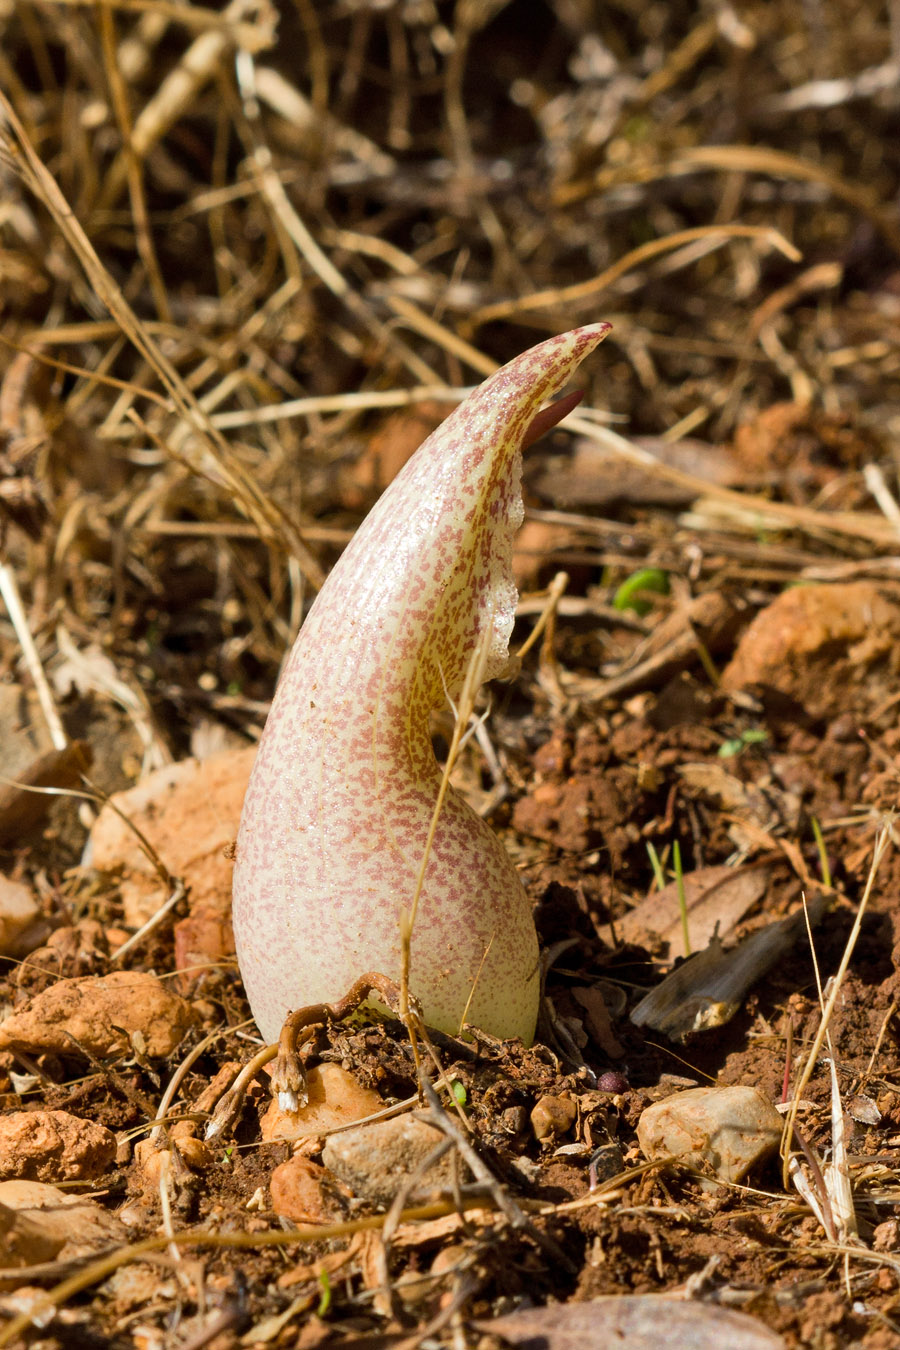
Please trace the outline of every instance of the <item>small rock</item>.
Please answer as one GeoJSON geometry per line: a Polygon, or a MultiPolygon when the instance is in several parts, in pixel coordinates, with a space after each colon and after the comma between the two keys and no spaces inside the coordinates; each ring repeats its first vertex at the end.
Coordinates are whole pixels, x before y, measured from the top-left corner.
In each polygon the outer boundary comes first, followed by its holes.
{"type": "Polygon", "coordinates": [[[41,917],[38,903],[30,888],[19,882],[15,882],[0,874],[0,956],[24,957],[44,940],[50,927],[41,917]]]}
{"type": "Polygon", "coordinates": [[[208,906],[223,916],[229,912],[233,864],[226,852],[236,836],[240,813],[256,747],[246,747],[200,760],[189,759],[153,772],[138,786],[114,795],[101,812],[91,832],[91,863],[98,871],[122,871],[121,891],[127,926],[140,927],[160,906],[167,897],[154,868],[142,850],[135,835],[114,808],[130,819],[156,848],[172,875],[178,876],[189,890],[192,907],[208,906]]]}
{"type": "Polygon", "coordinates": [[[531,1112],[530,1118],[535,1137],[539,1140],[561,1136],[567,1133],[577,1119],[577,1105],[570,1098],[550,1095],[544,1095],[539,1100],[531,1112]]]}
{"type": "Polygon", "coordinates": [[[213,1164],[213,1153],[206,1143],[197,1137],[194,1132],[196,1128],[194,1122],[176,1122],[171,1131],[171,1135],[179,1154],[186,1165],[193,1170],[204,1170],[213,1164]]]}
{"type": "Polygon", "coordinates": [[[235,944],[230,918],[207,905],[200,905],[187,917],[178,921],[174,927],[175,962],[176,972],[175,983],[181,992],[188,993],[217,965],[234,956],[235,944]]]}
{"type": "Polygon", "coordinates": [[[872,1236],[872,1247],[875,1252],[895,1252],[900,1242],[900,1224],[896,1218],[891,1218],[880,1223],[874,1228],[872,1236]]]}
{"type": "Polygon", "coordinates": [[[27,1004],[0,1025],[0,1049],[20,1050],[30,1054],[53,1053],[68,1057],[77,1052],[76,1041],[100,1059],[133,1053],[132,1036],[140,1037],[142,1052],[153,1058],[165,1058],[175,1050],[195,1018],[189,1003],[171,992],[152,974],[118,971],[101,978],[91,977],[61,980],[29,1000],[27,1004]]]}
{"type": "Polygon", "coordinates": [[[0,1181],[0,1233],[3,1237],[3,1261],[5,1265],[25,1266],[62,1256],[75,1256],[105,1245],[126,1240],[126,1230],[116,1217],[91,1200],[65,1193],[52,1185],[26,1180],[0,1181]]]}
{"type": "Polygon", "coordinates": [[[346,1214],[346,1207],[342,1202],[350,1194],[326,1168],[302,1156],[295,1156],[275,1168],[270,1179],[270,1190],[273,1208],[277,1214],[296,1223],[325,1224],[342,1220],[346,1214]]]}
{"type": "Polygon", "coordinates": [[[758,1089],[748,1086],[698,1088],[677,1094],[645,1108],[636,1127],[640,1146],[648,1159],[671,1155],[690,1166],[710,1165],[721,1180],[739,1182],[756,1163],[776,1152],[782,1135],[782,1119],[771,1102],[758,1089]]]}
{"type": "Polygon", "coordinates": [[[858,712],[876,706],[895,691],[900,662],[900,606],[870,581],[790,587],[759,613],[746,630],[720,680],[725,691],[758,687],[772,689],[799,702],[813,716],[829,717],[848,712],[848,705],[858,712]]]}
{"type": "Polygon", "coordinates": [[[17,1268],[53,1260],[60,1249],[61,1242],[47,1234],[26,1215],[20,1214],[0,1202],[0,1250],[3,1266],[17,1268]]]}
{"type": "Polygon", "coordinates": [[[274,1100],[261,1120],[261,1135],[264,1142],[287,1139],[319,1133],[363,1119],[383,1109],[385,1104],[376,1092],[362,1087],[350,1073],[335,1063],[324,1063],[309,1069],[307,1079],[308,1101],[306,1106],[295,1112],[283,1111],[274,1100]]]}
{"type": "MultiPolygon", "coordinates": [[[[388,1120],[360,1126],[332,1136],[326,1142],[322,1157],[326,1166],[351,1188],[355,1194],[381,1205],[389,1205],[407,1180],[445,1137],[439,1130],[415,1116],[403,1115],[388,1120]]],[[[410,1200],[451,1183],[451,1160],[449,1151],[422,1175],[410,1195],[410,1200]]]]}
{"type": "Polygon", "coordinates": [[[116,1137],[104,1126],[59,1110],[29,1112],[17,1111],[0,1117],[0,1180],[17,1178],[49,1182],[90,1179],[101,1176],[113,1161],[116,1153],[116,1137]]]}
{"type": "Polygon", "coordinates": [[[442,1247],[436,1255],[427,1274],[411,1270],[407,1271],[398,1278],[396,1286],[397,1292],[406,1306],[412,1306],[426,1299],[430,1300],[440,1293],[448,1275],[465,1266],[466,1262],[471,1259],[471,1249],[465,1245],[460,1243],[451,1243],[442,1247]]]}

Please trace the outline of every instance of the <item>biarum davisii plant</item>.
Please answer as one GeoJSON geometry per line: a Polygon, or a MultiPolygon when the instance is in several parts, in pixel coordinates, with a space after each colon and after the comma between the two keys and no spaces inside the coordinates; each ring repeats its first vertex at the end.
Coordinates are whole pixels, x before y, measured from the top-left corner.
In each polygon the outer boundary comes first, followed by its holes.
{"type": "Polygon", "coordinates": [[[434,815],[442,778],[432,750],[429,723],[431,711],[456,701],[476,657],[483,680],[505,672],[517,596],[511,569],[513,539],[523,515],[520,482],[522,446],[556,423],[578,400],[565,399],[539,412],[610,329],[599,323],[547,340],[516,358],[484,382],[427,439],[376,504],[329,576],[304,623],[277,689],[248,789],[238,836],[234,877],[234,926],[240,969],[255,1018],[266,1040],[276,1040],[289,1009],[336,1000],[367,970],[401,981],[403,918],[418,897],[410,943],[409,984],[431,1026],[457,1033],[463,1019],[499,1037],[533,1039],[539,996],[538,948],[530,905],[513,863],[490,829],[451,788],[434,815]]]}

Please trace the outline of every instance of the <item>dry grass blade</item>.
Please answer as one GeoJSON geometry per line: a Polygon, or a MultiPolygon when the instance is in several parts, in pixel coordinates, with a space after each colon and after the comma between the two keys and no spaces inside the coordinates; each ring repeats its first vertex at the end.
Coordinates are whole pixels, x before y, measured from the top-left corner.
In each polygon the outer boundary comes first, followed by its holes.
{"type": "Polygon", "coordinates": [[[696,241],[710,241],[715,247],[734,239],[754,239],[776,250],[791,261],[799,261],[802,254],[781,234],[772,228],[737,224],[702,226],[676,232],[643,244],[630,251],[596,277],[566,287],[543,290],[506,302],[499,302],[476,311],[467,321],[471,328],[499,319],[538,309],[577,305],[600,294],[629,272],[654,258],[696,241]]]}
{"type": "Polygon", "coordinates": [[[859,935],[880,864],[889,845],[893,840],[893,825],[889,822],[883,825],[876,840],[864,891],[859,903],[838,970],[833,978],[831,990],[824,1005],[820,1025],[795,1086],[790,1109],[786,1117],[782,1146],[784,1180],[787,1185],[790,1152],[790,1140],[795,1127],[797,1112],[806,1087],[815,1069],[820,1052],[828,1034],[830,1022],[836,1002],[842,988],[859,935]]]}
{"type": "Polygon", "coordinates": [[[895,253],[900,253],[900,230],[872,192],[864,186],[832,173],[813,161],[765,146],[739,145],[705,145],[678,152],[665,164],[656,163],[636,169],[618,167],[599,171],[592,179],[572,182],[557,190],[555,195],[558,206],[568,206],[586,196],[624,182],[648,182],[669,176],[690,173],[700,169],[712,169],[724,172],[745,172],[760,173],[820,184],[865,215],[878,229],[895,253]]]}
{"type": "Polygon", "coordinates": [[[98,297],[165,387],[180,418],[198,441],[197,451],[192,450],[191,461],[195,471],[207,474],[232,491],[236,501],[258,527],[263,537],[274,541],[298,559],[309,583],[319,588],[324,578],[323,570],[288,519],[271,504],[251,478],[232,457],[227,446],[203,412],[197,400],[116,285],[58,187],[40,159],[6,95],[0,89],[0,151],[28,187],[46,207],[78,259],[98,297]]]}

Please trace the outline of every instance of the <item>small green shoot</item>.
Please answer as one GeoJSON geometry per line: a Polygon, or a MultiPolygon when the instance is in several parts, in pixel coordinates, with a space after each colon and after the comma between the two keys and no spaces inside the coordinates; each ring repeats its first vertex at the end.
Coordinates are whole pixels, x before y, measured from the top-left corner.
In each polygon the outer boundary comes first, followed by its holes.
{"type": "Polygon", "coordinates": [[[813,816],[811,822],[813,832],[819,856],[821,873],[823,885],[828,889],[832,889],[832,877],[825,843],[820,823],[817,817],[813,816]]]}
{"type": "Polygon", "coordinates": [[[674,840],[673,845],[673,864],[677,886],[685,955],[689,956],[692,950],[690,941],[687,904],[679,840],[674,840]]]}
{"type": "Polygon", "coordinates": [[[652,842],[648,840],[646,843],[646,847],[652,870],[653,870],[655,886],[657,890],[662,891],[665,887],[666,883],[664,871],[662,862],[652,842]]]}
{"type": "Polygon", "coordinates": [[[659,569],[645,568],[637,571],[627,578],[617,589],[612,600],[613,608],[621,611],[631,610],[640,615],[646,614],[652,608],[649,602],[640,598],[641,593],[669,594],[669,583],[667,574],[659,569]]]}
{"type": "Polygon", "coordinates": [[[467,1093],[464,1084],[459,1080],[453,1080],[450,1085],[452,1093],[457,1103],[461,1106],[467,1105],[467,1093]]]}
{"type": "Polygon", "coordinates": [[[718,757],[725,759],[737,756],[750,745],[765,743],[768,738],[768,734],[766,730],[759,728],[749,728],[741,732],[739,736],[726,740],[717,751],[718,757]]]}
{"type": "Polygon", "coordinates": [[[320,1290],[320,1297],[318,1306],[316,1311],[319,1318],[324,1318],[328,1313],[331,1307],[332,1299],[332,1294],[328,1272],[324,1267],[319,1271],[317,1279],[320,1290]]]}

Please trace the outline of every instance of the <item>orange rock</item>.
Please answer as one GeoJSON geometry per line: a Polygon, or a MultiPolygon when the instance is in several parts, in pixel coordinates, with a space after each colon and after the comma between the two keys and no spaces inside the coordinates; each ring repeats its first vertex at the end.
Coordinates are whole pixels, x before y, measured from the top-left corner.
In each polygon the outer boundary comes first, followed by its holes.
{"type": "Polygon", "coordinates": [[[788,589],[757,615],[742,637],[732,659],[722,674],[722,687],[727,690],[762,688],[773,690],[798,702],[813,716],[826,717],[850,710],[860,712],[877,706],[895,691],[900,665],[900,604],[869,581],[841,584],[799,586],[788,589]]]}
{"type": "Polygon", "coordinates": [[[264,1142],[313,1134],[363,1119],[384,1108],[385,1104],[378,1094],[362,1087],[350,1073],[334,1063],[325,1063],[311,1069],[308,1074],[308,1104],[296,1112],[284,1112],[274,1100],[261,1120],[261,1134],[264,1142]]]}
{"type": "Polygon", "coordinates": [[[30,1053],[53,1053],[70,1057],[78,1052],[78,1043],[100,1058],[131,1054],[136,1046],[152,1058],[166,1058],[178,1045],[195,1018],[188,1002],[170,992],[160,980],[147,973],[118,971],[101,978],[63,979],[41,992],[0,1025],[0,1049],[21,1050],[30,1053]]]}
{"type": "Polygon", "coordinates": [[[234,955],[235,945],[230,920],[220,912],[207,905],[201,905],[186,918],[179,921],[174,927],[176,984],[181,991],[187,993],[216,965],[234,955]]]}
{"type": "Polygon", "coordinates": [[[302,1156],[295,1156],[275,1168],[270,1179],[270,1190],[273,1208],[277,1214],[299,1223],[324,1224],[341,1220],[346,1212],[341,1200],[350,1194],[326,1168],[302,1156]]]}
{"type": "Polygon", "coordinates": [[[101,1176],[113,1161],[116,1151],[116,1137],[104,1126],[59,1110],[27,1112],[19,1110],[0,1117],[0,1179],[22,1179],[50,1182],[91,1179],[101,1176]]]}
{"type": "Polygon", "coordinates": [[[562,1136],[570,1130],[577,1117],[577,1105],[573,1100],[567,1097],[544,1095],[537,1102],[531,1113],[530,1118],[535,1137],[540,1140],[554,1136],[562,1136]]]}
{"type": "Polygon", "coordinates": [[[163,904],[167,893],[131,829],[113,809],[113,805],[138,826],[162,858],[170,873],[186,883],[195,910],[205,905],[225,916],[230,910],[232,862],[227,853],[236,836],[241,808],[256,750],[254,746],[215,755],[203,761],[189,759],[154,772],[138,786],[115,795],[101,813],[91,833],[92,863],[97,870],[122,872],[121,890],[127,924],[137,928],[163,904]]]}

